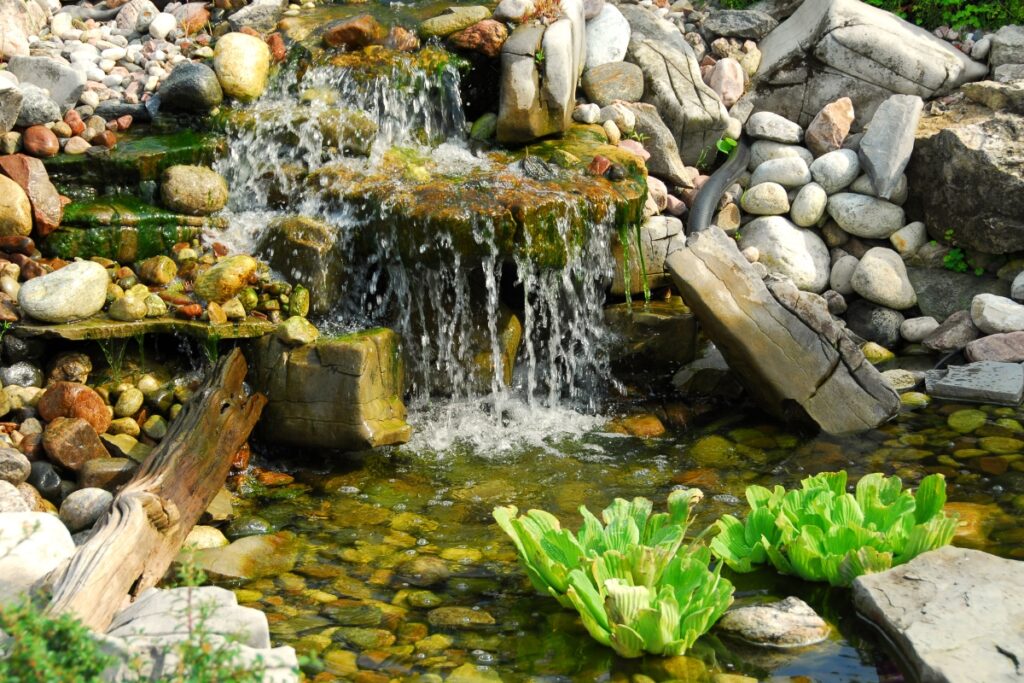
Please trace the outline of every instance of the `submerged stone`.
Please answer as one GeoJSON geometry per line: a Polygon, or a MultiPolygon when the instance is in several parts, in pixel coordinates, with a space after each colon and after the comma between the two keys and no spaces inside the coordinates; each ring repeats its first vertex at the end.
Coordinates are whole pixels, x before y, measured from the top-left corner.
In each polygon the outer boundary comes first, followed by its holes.
{"type": "Polygon", "coordinates": [[[726,612],[715,627],[720,631],[754,644],[768,647],[783,648],[805,647],[825,640],[831,634],[831,627],[808,605],[797,597],[789,597],[784,600],[767,604],[746,606],[732,609],[726,612]]]}

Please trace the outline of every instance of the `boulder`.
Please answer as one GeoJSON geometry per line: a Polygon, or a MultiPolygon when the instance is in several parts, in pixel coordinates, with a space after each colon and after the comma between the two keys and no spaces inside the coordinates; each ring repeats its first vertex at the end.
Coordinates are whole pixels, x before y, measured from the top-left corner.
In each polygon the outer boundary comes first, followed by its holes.
{"type": "Polygon", "coordinates": [[[386,29],[370,14],[363,14],[357,16],[332,22],[325,27],[322,40],[327,47],[338,48],[343,47],[349,50],[358,50],[383,40],[387,33],[386,29]]]}
{"type": "Polygon", "coordinates": [[[38,159],[21,154],[0,156],[0,173],[14,181],[24,192],[31,206],[35,230],[39,236],[44,237],[52,232],[61,224],[64,210],[64,203],[59,193],[50,180],[43,162],[38,159]]]}
{"type": "Polygon", "coordinates": [[[918,305],[923,315],[930,316],[943,321],[952,314],[969,308],[975,296],[985,293],[1006,297],[1010,294],[1009,283],[1003,280],[976,276],[970,273],[956,273],[942,268],[908,267],[908,275],[918,297],[918,305]]]}
{"type": "Polygon", "coordinates": [[[970,342],[966,345],[965,355],[970,362],[982,361],[990,361],[1014,363],[1024,362],[1024,330],[1006,333],[990,335],[970,342]]]}
{"type": "Polygon", "coordinates": [[[143,670],[151,680],[162,680],[180,676],[181,654],[177,644],[195,641],[195,621],[201,614],[208,644],[232,643],[232,665],[246,671],[260,670],[264,681],[276,683],[299,683],[298,662],[294,649],[288,646],[271,648],[267,618],[260,610],[238,606],[235,594],[230,590],[213,586],[166,589],[151,588],[142,593],[136,600],[115,615],[104,637],[111,651],[121,660],[120,668],[104,673],[112,680],[133,680],[143,670]]]}
{"type": "Polygon", "coordinates": [[[269,47],[263,40],[248,34],[233,32],[224,35],[218,39],[215,45],[213,67],[224,93],[230,97],[246,102],[251,101],[259,97],[266,87],[271,58],[269,47]]]}
{"type": "Polygon", "coordinates": [[[18,89],[22,97],[21,107],[15,122],[18,127],[26,127],[45,124],[60,120],[61,116],[60,108],[41,87],[30,84],[21,84],[18,89]]]}
{"type": "Polygon", "coordinates": [[[506,25],[493,19],[485,19],[463,30],[450,35],[447,41],[453,46],[462,50],[477,52],[491,58],[499,57],[502,47],[508,36],[508,30],[506,25]]]}
{"type": "Polygon", "coordinates": [[[755,186],[764,182],[772,182],[777,183],[788,189],[799,188],[811,182],[812,176],[807,164],[803,159],[796,157],[785,158],[769,160],[759,165],[752,175],[750,181],[750,186],[755,186]]]}
{"type": "Polygon", "coordinates": [[[178,64],[161,84],[158,91],[160,98],[160,107],[169,111],[202,114],[210,112],[221,104],[224,94],[214,69],[203,63],[186,60],[178,64]]]}
{"type": "Polygon", "coordinates": [[[0,55],[6,60],[29,55],[29,37],[33,32],[33,22],[27,4],[18,0],[0,0],[0,55]]]}
{"type": "Polygon", "coordinates": [[[861,165],[872,180],[876,196],[885,200],[891,200],[913,151],[915,135],[923,105],[921,98],[915,95],[893,95],[878,107],[859,144],[858,153],[861,165]]]}
{"type": "Polygon", "coordinates": [[[766,283],[741,254],[735,242],[720,230],[709,229],[690,235],[684,247],[669,254],[666,264],[686,303],[692,308],[708,338],[716,344],[731,367],[742,378],[751,396],[765,409],[790,421],[810,423],[831,434],[858,432],[875,427],[899,411],[899,399],[840,326],[836,325],[823,298],[797,289],[790,281],[766,283]]]}
{"type": "Polygon", "coordinates": [[[751,214],[762,216],[780,215],[789,212],[790,206],[786,190],[782,185],[770,182],[765,182],[753,186],[746,190],[741,197],[740,204],[743,210],[751,214]]]}
{"type": "Polygon", "coordinates": [[[69,471],[76,472],[91,460],[108,458],[109,456],[92,425],[84,419],[77,417],[56,417],[46,426],[42,440],[43,446],[51,460],[69,471]]]}
{"type": "Polygon", "coordinates": [[[676,187],[689,188],[693,186],[693,178],[681,159],[675,138],[662,119],[654,106],[646,103],[631,103],[624,105],[634,113],[636,132],[645,137],[645,147],[651,156],[645,163],[650,174],[663,179],[668,183],[676,187]]]}
{"type": "Polygon", "coordinates": [[[907,319],[901,324],[900,333],[904,340],[911,343],[921,343],[939,328],[939,322],[934,318],[929,316],[922,316],[907,319]]]}
{"type": "Polygon", "coordinates": [[[165,170],[161,179],[161,198],[164,205],[173,211],[188,215],[206,216],[223,209],[228,199],[228,189],[226,181],[219,173],[203,166],[173,165],[165,170]]]}
{"type": "Polygon", "coordinates": [[[974,550],[948,546],[920,555],[906,564],[881,573],[857,577],[852,586],[854,604],[858,612],[882,628],[909,664],[914,676],[923,681],[984,681],[988,683],[1009,683],[1020,679],[1020,661],[1024,661],[1024,605],[1018,600],[1006,598],[1024,592],[1024,562],[1001,558],[974,550]]]}
{"type": "Polygon", "coordinates": [[[723,58],[714,65],[707,79],[708,85],[719,97],[727,108],[733,106],[744,93],[746,75],[740,63],[732,58],[723,58]]]}
{"type": "Polygon", "coordinates": [[[261,33],[269,33],[275,30],[280,19],[288,4],[287,0],[253,0],[245,6],[237,10],[231,14],[228,21],[232,31],[241,31],[245,26],[261,33]]]}
{"type": "Polygon", "coordinates": [[[852,100],[848,97],[842,97],[824,106],[815,116],[806,129],[804,143],[817,156],[841,149],[855,119],[855,114],[852,100]]]}
{"type": "Polygon", "coordinates": [[[1006,65],[1024,64],[1024,27],[1017,25],[1008,25],[1002,27],[991,36],[991,47],[989,55],[989,63],[993,69],[1006,65]]]}
{"type": "Polygon", "coordinates": [[[26,153],[35,157],[46,158],[56,156],[60,151],[60,143],[55,133],[49,128],[43,125],[34,125],[27,128],[22,135],[22,147],[26,153]]]}
{"type": "Polygon", "coordinates": [[[562,5],[562,16],[549,25],[523,24],[516,28],[502,46],[499,109],[496,138],[502,142],[526,142],[542,136],[563,131],[570,124],[575,102],[575,87],[583,68],[585,56],[585,42],[582,0],[566,0],[562,5]],[[538,54],[544,54],[544,60],[537,60],[538,54]]]}
{"type": "Polygon", "coordinates": [[[143,34],[148,33],[149,26],[160,11],[150,0],[130,0],[126,3],[122,4],[116,18],[116,28],[130,33],[135,32],[143,34]]]}
{"type": "Polygon", "coordinates": [[[20,115],[23,102],[23,94],[17,87],[5,82],[0,84],[0,133],[7,133],[15,126],[20,115]]]}
{"type": "Polygon", "coordinates": [[[614,102],[620,100],[626,102],[637,102],[642,98],[644,90],[644,79],[642,71],[635,64],[620,61],[607,63],[591,68],[584,72],[582,83],[584,92],[590,101],[602,107],[610,105],[614,102]]]}
{"type": "Polygon", "coordinates": [[[965,348],[969,343],[979,337],[979,332],[973,322],[969,311],[961,310],[950,315],[932,332],[924,339],[923,345],[930,350],[942,353],[947,353],[965,348]]]}
{"type": "Polygon", "coordinates": [[[747,134],[754,139],[768,140],[784,144],[800,144],[803,140],[804,130],[798,125],[777,114],[771,112],[763,111],[752,114],[747,120],[745,127],[747,134]]]}
{"type": "Polygon", "coordinates": [[[764,162],[775,159],[791,157],[802,158],[809,167],[815,160],[811,152],[806,148],[796,145],[784,144],[766,140],[757,140],[750,145],[750,159],[748,163],[748,170],[753,171],[764,162]]]}
{"type": "Polygon", "coordinates": [[[916,305],[917,299],[902,259],[895,251],[882,247],[875,247],[867,251],[861,258],[851,280],[851,286],[855,292],[869,301],[896,310],[904,310],[916,305]]]}
{"type": "MultiPolygon", "coordinates": [[[[34,278],[22,284],[18,296],[18,303],[23,313],[43,322],[61,323],[88,317],[98,313],[106,302],[107,287],[110,281],[106,269],[100,264],[89,261],[76,261],[49,274],[34,278]]],[[[11,181],[12,186],[18,186],[11,181]]]]}
{"type": "Polygon", "coordinates": [[[31,471],[31,464],[24,454],[14,448],[4,447],[0,447],[0,479],[16,486],[24,482],[28,477],[31,471]]]}
{"type": "Polygon", "coordinates": [[[715,626],[716,630],[727,635],[761,646],[784,648],[806,647],[824,641],[831,633],[831,627],[808,605],[797,597],[789,597],[781,601],[765,604],[749,605],[728,610],[715,626]]]}
{"type": "Polygon", "coordinates": [[[860,165],[857,153],[847,148],[826,153],[811,162],[809,166],[813,178],[830,196],[846,188],[854,182],[860,172],[860,165]]]}
{"type": "Polygon", "coordinates": [[[900,328],[905,319],[903,315],[895,310],[860,299],[850,304],[846,314],[846,321],[850,331],[867,341],[874,342],[888,349],[895,348],[900,340],[900,328]]]}
{"type": "Polygon", "coordinates": [[[759,43],[762,58],[755,77],[757,88],[750,98],[750,106],[755,110],[771,110],[804,125],[825,105],[845,95],[850,98],[858,115],[855,127],[869,123],[879,104],[893,94],[915,95],[926,99],[947,94],[966,82],[983,78],[987,72],[987,66],[974,61],[950,44],[886,11],[856,0],[807,0],[788,18],[759,43]]]}
{"type": "Polygon", "coordinates": [[[923,118],[918,128],[915,151],[907,168],[907,177],[914,194],[908,201],[908,209],[927,224],[933,239],[945,239],[944,233],[951,229],[952,237],[959,246],[992,254],[1014,253],[1024,248],[1024,117],[1012,114],[996,113],[976,106],[972,109],[959,106],[940,116],[923,118]]]}
{"type": "Polygon", "coordinates": [[[972,301],[970,311],[972,320],[977,328],[985,334],[992,334],[1024,331],[1024,305],[1015,302],[1009,298],[988,294],[977,294],[972,301]]]}
{"type": "Polygon", "coordinates": [[[671,282],[664,268],[664,261],[673,240],[678,240],[683,231],[682,223],[678,218],[656,215],[648,218],[638,230],[628,237],[628,258],[626,258],[626,247],[619,239],[613,240],[612,253],[615,263],[610,292],[614,295],[621,296],[626,293],[626,272],[629,272],[629,286],[628,290],[631,295],[642,295],[645,290],[645,284],[650,289],[668,286],[671,282]]]}
{"type": "Polygon", "coordinates": [[[756,219],[744,226],[739,244],[742,249],[753,247],[759,250],[758,262],[767,266],[770,272],[780,273],[792,279],[799,289],[819,293],[825,290],[829,282],[829,250],[814,232],[797,227],[781,216],[770,216],[756,219]]]}
{"type": "Polygon", "coordinates": [[[728,127],[728,112],[715,92],[704,83],[696,55],[676,26],[642,7],[631,5],[623,5],[619,8],[630,24],[631,34],[626,59],[642,68],[645,77],[644,101],[655,106],[665,123],[674,134],[683,162],[693,164],[703,155],[711,154],[716,143],[728,127]]]}
{"type": "Polygon", "coordinates": [[[32,588],[33,584],[70,557],[75,552],[75,545],[66,527],[52,514],[37,512],[9,512],[0,515],[0,605],[6,605],[21,597],[32,588]]]}
{"type": "Polygon", "coordinates": [[[713,35],[742,39],[759,40],[778,26],[778,22],[772,15],[754,9],[740,10],[721,9],[712,12],[704,19],[702,26],[703,30],[713,35]]]}
{"type": "Polygon", "coordinates": [[[18,56],[11,59],[7,69],[16,76],[21,84],[31,84],[47,91],[50,98],[59,106],[61,115],[76,105],[86,86],[85,76],[79,71],[59,61],[43,56],[18,56]]]}
{"type": "Polygon", "coordinates": [[[829,197],[827,205],[828,213],[845,232],[859,237],[875,239],[886,239],[905,225],[905,214],[901,207],[873,197],[851,193],[839,193],[829,197]]]}
{"type": "Polygon", "coordinates": [[[27,236],[32,232],[33,216],[32,207],[28,197],[22,188],[16,182],[5,175],[0,177],[0,237],[13,236],[27,236]]]}
{"type": "Polygon", "coordinates": [[[790,216],[793,222],[800,227],[811,227],[819,224],[825,213],[828,197],[825,191],[819,184],[812,182],[803,186],[799,191],[791,204],[790,216]]]}
{"type": "Polygon", "coordinates": [[[852,277],[859,264],[859,260],[851,255],[847,254],[834,261],[831,268],[829,280],[829,285],[830,289],[843,296],[848,296],[854,293],[852,282],[852,277]]]}
{"type": "Polygon", "coordinates": [[[247,255],[239,254],[224,258],[216,264],[199,275],[195,280],[194,289],[195,293],[205,300],[221,304],[238,295],[250,282],[255,275],[258,265],[255,259],[247,255]]]}
{"type": "Polygon", "coordinates": [[[273,337],[263,337],[257,343],[253,383],[271,399],[264,410],[265,438],[276,443],[334,450],[356,450],[404,442],[410,438],[410,427],[405,421],[405,409],[402,399],[404,373],[396,335],[389,330],[381,328],[337,337],[322,337],[315,343],[295,348],[289,348],[273,337]]]}
{"type": "MultiPolygon", "coordinates": [[[[491,16],[490,10],[483,6],[450,6],[442,14],[425,20],[420,24],[419,33],[423,38],[438,37],[442,38],[454,33],[465,29],[491,16]]],[[[582,30],[582,2],[579,2],[581,28],[582,30]]]]}
{"type": "Polygon", "coordinates": [[[606,63],[620,62],[625,58],[631,35],[631,31],[629,23],[615,5],[605,3],[597,16],[586,21],[586,53],[585,66],[588,70],[606,63]]]}

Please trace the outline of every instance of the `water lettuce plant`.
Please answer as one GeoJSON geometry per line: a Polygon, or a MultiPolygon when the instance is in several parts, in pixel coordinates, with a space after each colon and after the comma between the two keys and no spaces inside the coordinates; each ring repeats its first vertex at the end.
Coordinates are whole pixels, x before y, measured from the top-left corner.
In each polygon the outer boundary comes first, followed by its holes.
{"type": "Polygon", "coordinates": [[[937,473],[922,479],[915,495],[903,489],[901,479],[876,473],[865,476],[858,483],[853,494],[846,492],[847,474],[842,471],[815,475],[803,480],[800,489],[787,491],[778,485],[772,490],[759,486],[749,486],[745,493],[751,509],[744,524],[729,514],[716,521],[718,532],[710,545],[711,551],[734,571],[747,572],[768,561],[781,573],[794,574],[806,580],[827,581],[834,586],[848,586],[859,575],[883,571],[903,563],[924,552],[948,544],[954,535],[957,520],[942,513],[946,498],[944,477],[937,473]]]}
{"type": "Polygon", "coordinates": [[[493,515],[498,524],[513,540],[530,580],[537,590],[555,598],[563,607],[576,609],[589,633],[601,644],[611,647],[622,657],[638,657],[645,653],[664,655],[681,655],[718,620],[732,602],[733,584],[720,576],[721,565],[710,571],[711,554],[700,538],[685,544],[685,533],[692,520],[692,509],[703,497],[699,489],[674,490],[668,497],[668,512],[652,514],[653,504],[645,498],[617,499],[603,511],[600,520],[582,506],[583,525],[575,534],[561,526],[557,518],[542,510],[531,510],[520,517],[515,506],[494,508],[493,515]]]}

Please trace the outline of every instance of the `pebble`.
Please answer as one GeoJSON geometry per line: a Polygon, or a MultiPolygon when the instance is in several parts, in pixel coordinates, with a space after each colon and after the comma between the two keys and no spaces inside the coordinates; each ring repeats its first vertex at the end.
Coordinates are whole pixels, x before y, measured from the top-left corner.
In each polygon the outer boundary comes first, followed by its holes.
{"type": "Polygon", "coordinates": [[[791,205],[791,220],[800,227],[810,227],[818,224],[824,216],[828,199],[827,193],[818,183],[809,182],[799,190],[791,205]]]}
{"type": "Polygon", "coordinates": [[[750,182],[751,186],[766,182],[772,182],[780,184],[788,189],[801,187],[811,182],[812,178],[808,165],[801,157],[784,157],[763,162],[753,172],[750,182]]]}
{"type": "Polygon", "coordinates": [[[857,178],[860,172],[860,165],[857,153],[847,149],[841,149],[821,155],[810,164],[810,171],[814,181],[818,183],[829,195],[835,194],[852,184],[857,178]]]}
{"type": "Polygon", "coordinates": [[[83,488],[68,495],[61,505],[59,515],[61,520],[69,529],[73,533],[89,528],[109,509],[113,499],[113,494],[105,490],[97,488],[83,488]]]}
{"type": "Polygon", "coordinates": [[[754,138],[789,144],[799,144],[803,139],[803,129],[797,124],[777,114],[770,112],[758,112],[751,115],[748,119],[745,127],[747,134],[754,138]]]}

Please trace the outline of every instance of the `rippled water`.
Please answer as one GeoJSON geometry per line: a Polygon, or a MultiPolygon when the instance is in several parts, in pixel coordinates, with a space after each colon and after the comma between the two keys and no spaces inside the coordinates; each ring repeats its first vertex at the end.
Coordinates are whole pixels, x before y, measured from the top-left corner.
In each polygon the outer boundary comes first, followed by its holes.
{"type": "MultiPolygon", "coordinates": [[[[985,407],[972,432],[960,434],[949,427],[950,415],[977,408],[946,404],[903,415],[898,421],[855,439],[808,438],[782,430],[753,415],[731,412],[691,432],[648,441],[587,430],[582,436],[549,438],[541,445],[521,446],[500,452],[437,436],[441,450],[431,448],[431,437],[385,452],[357,455],[326,471],[295,467],[296,484],[270,492],[274,499],[250,500],[251,510],[279,529],[295,533],[305,547],[292,573],[246,583],[239,596],[269,613],[275,641],[321,653],[325,680],[353,680],[371,670],[400,680],[424,673],[446,674],[469,662],[506,681],[624,681],[667,680],[712,681],[715,671],[742,674],[758,680],[843,683],[904,680],[885,645],[852,613],[847,592],[776,576],[766,571],[735,577],[738,603],[796,594],[814,605],[836,628],[828,643],[799,651],[767,652],[708,635],[685,659],[624,661],[591,640],[574,614],[534,592],[517,563],[514,549],[492,521],[489,513],[498,503],[547,509],[575,528],[580,504],[599,511],[615,497],[648,496],[660,507],[674,485],[699,486],[707,494],[696,527],[703,527],[725,512],[741,514],[743,490],[750,483],[794,485],[808,473],[845,468],[855,477],[874,470],[900,474],[910,486],[934,470],[947,474],[950,496],[978,529],[957,539],[1006,556],[1024,558],[1021,517],[1024,506],[1024,472],[1020,472],[1021,455],[985,451],[1019,445],[1021,410],[985,407]],[[401,564],[415,557],[439,558],[451,574],[448,581],[423,589],[404,581],[401,564]],[[441,606],[465,607],[492,616],[495,623],[471,628],[431,624],[431,610],[441,606]]],[[[567,414],[549,414],[551,422],[572,421],[567,414]]]]}

